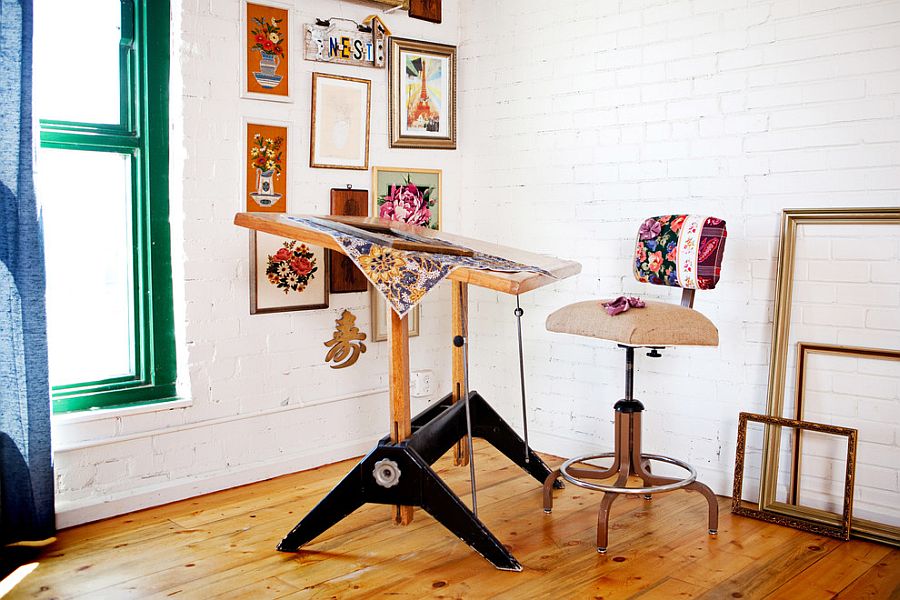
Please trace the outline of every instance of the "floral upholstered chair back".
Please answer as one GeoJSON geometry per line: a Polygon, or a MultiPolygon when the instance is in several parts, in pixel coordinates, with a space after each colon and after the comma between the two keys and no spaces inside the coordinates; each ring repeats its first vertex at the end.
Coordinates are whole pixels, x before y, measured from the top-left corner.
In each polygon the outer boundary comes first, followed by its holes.
{"type": "Polygon", "coordinates": [[[715,217],[696,215],[666,215],[649,218],[642,223],[638,232],[634,260],[634,275],[638,281],[659,285],[664,285],[692,289],[714,289],[720,277],[721,265],[727,233],[725,221],[715,217]]]}

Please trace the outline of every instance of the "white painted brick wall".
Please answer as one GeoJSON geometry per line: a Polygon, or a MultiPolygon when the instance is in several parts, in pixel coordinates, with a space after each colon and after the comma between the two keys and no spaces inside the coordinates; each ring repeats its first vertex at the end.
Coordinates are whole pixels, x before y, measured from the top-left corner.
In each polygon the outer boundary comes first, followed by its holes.
{"type": "MultiPolygon", "coordinates": [[[[372,79],[371,165],[443,168],[446,228],[460,229],[457,207],[460,153],[454,151],[389,150],[387,131],[387,71],[302,61],[301,23],[334,16],[359,20],[380,9],[372,4],[335,0],[294,1],[292,60],[293,104],[239,99],[240,2],[236,0],[173,0],[171,148],[172,212],[180,393],[193,404],[184,408],[81,422],[57,422],[54,431],[58,523],[65,526],[302,469],[360,454],[387,431],[387,343],[369,343],[367,353],[351,369],[333,370],[324,365],[325,346],[344,307],[356,313],[362,331],[370,331],[368,294],[331,295],[329,310],[249,316],[247,232],[232,225],[234,213],[240,210],[242,117],[283,120],[293,123],[293,185],[290,212],[327,213],[330,189],[352,183],[356,188],[371,189],[371,172],[308,168],[311,72],[317,71],[372,79]]],[[[434,400],[449,389],[449,289],[439,289],[423,303],[421,336],[411,339],[411,368],[434,370],[434,400]]],[[[414,20],[400,13],[383,17],[396,35],[458,44],[458,9],[455,2],[445,2],[441,26],[414,20]]],[[[426,400],[415,400],[414,409],[422,409],[426,400]]]]}
{"type": "MultiPolygon", "coordinates": [[[[730,494],[738,411],[765,412],[778,227],[783,207],[900,205],[900,3],[896,0],[642,0],[623,2],[571,1],[562,6],[535,0],[461,1],[460,61],[461,219],[470,234],[582,261],[582,275],[523,297],[532,432],[540,449],[564,455],[612,445],[612,403],[623,394],[622,353],[607,343],[546,333],[543,323],[547,313],[571,301],[627,293],[675,300],[675,291],[638,284],[630,274],[630,255],[636,227],[646,216],[685,211],[718,215],[728,220],[729,234],[722,280],[715,291],[698,293],[696,306],[720,327],[720,348],[672,349],[657,361],[638,355],[637,396],[645,402],[646,449],[689,459],[717,493],[730,494]]],[[[512,300],[477,291],[473,295],[473,383],[511,420],[520,425],[512,300]]],[[[875,262],[868,272],[812,266],[798,287],[798,298],[851,302],[859,298],[858,281],[891,295],[899,280],[896,269],[875,262]]],[[[820,305],[796,316],[813,329],[841,320],[860,329],[846,343],[891,345],[889,338],[872,330],[895,331],[900,315],[892,300],[882,307],[843,311],[820,305]]],[[[859,405],[896,416],[897,406],[873,399],[859,405]]],[[[837,256],[852,258],[859,248],[839,243],[833,248],[837,256]]],[[[873,458],[859,473],[885,474],[873,458]]]]}

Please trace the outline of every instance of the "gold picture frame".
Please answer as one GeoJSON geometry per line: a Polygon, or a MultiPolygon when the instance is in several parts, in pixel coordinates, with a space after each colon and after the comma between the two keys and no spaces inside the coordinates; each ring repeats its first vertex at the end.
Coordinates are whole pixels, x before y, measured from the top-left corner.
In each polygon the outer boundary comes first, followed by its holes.
{"type": "Polygon", "coordinates": [[[457,149],[457,106],[456,95],[457,47],[453,46],[403,38],[391,37],[388,55],[389,81],[389,114],[390,147],[397,148],[457,149]]]}
{"type": "MultiPolygon", "coordinates": [[[[790,209],[783,210],[781,226],[778,265],[776,275],[774,316],[768,380],[767,415],[779,419],[784,410],[785,389],[791,328],[791,314],[797,231],[801,225],[875,225],[900,224],[900,207],[866,207],[862,208],[790,209]]],[[[776,501],[776,493],[780,440],[780,431],[767,424],[763,445],[763,456],[760,475],[759,510],[808,518],[824,524],[834,524],[834,518],[828,513],[813,508],[799,507],[776,501]]],[[[859,537],[874,538],[860,532],[859,537]]],[[[877,541],[890,541],[881,538],[877,541]]]]}
{"type": "MultiPolygon", "coordinates": [[[[371,333],[370,340],[374,342],[388,341],[389,313],[390,309],[383,295],[379,293],[371,284],[369,285],[371,320],[371,333]]],[[[420,333],[420,322],[421,318],[420,313],[421,305],[416,305],[409,314],[408,324],[409,337],[417,337],[420,333]]]]}
{"type": "MultiPolygon", "coordinates": [[[[800,342],[798,346],[796,399],[795,408],[795,419],[799,420],[803,419],[805,390],[806,368],[810,354],[823,354],[882,360],[900,361],[900,350],[882,349],[826,344],[819,344],[800,342]]],[[[852,533],[867,539],[900,545],[900,527],[890,525],[856,517],[852,521],[852,533]]],[[[788,504],[792,506],[799,506],[799,489],[802,448],[802,437],[799,430],[792,440],[793,445],[788,504]]]]}
{"type": "Polygon", "coordinates": [[[311,120],[310,135],[310,167],[321,168],[368,170],[369,161],[371,95],[371,80],[313,72],[312,77],[311,120]]]}
{"type": "Polygon", "coordinates": [[[740,412],[739,418],[732,500],[732,513],[802,530],[846,540],[850,538],[856,453],[858,434],[857,430],[849,428],[771,416],[740,412]],[[798,507],[788,506],[790,510],[774,512],[760,504],[758,508],[751,508],[742,498],[747,426],[750,421],[764,424],[767,428],[782,427],[794,428],[799,432],[803,430],[848,437],[844,492],[841,515],[806,507],[798,507]]]}

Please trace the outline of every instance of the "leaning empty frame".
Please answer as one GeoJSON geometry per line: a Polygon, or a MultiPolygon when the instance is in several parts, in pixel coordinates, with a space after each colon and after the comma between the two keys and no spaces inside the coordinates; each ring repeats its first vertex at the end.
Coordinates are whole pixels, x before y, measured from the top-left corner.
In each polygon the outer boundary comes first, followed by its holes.
{"type": "MultiPolygon", "coordinates": [[[[776,276],[775,301],[768,387],[767,413],[774,418],[783,415],[785,400],[785,387],[788,380],[788,361],[792,320],[792,301],[798,228],[803,225],[900,225],[900,207],[871,207],[867,208],[800,209],[789,209],[784,211],[782,220],[778,268],[776,276]]],[[[815,513],[815,509],[801,510],[788,504],[776,502],[776,491],[781,430],[767,425],[763,447],[763,458],[760,480],[760,509],[766,511],[772,510],[787,514],[800,514],[825,524],[834,522],[827,515],[815,513]]],[[[880,541],[892,542],[889,537],[859,533],[854,529],[854,535],[880,541]]]]}
{"type": "Polygon", "coordinates": [[[739,420],[732,502],[732,513],[845,540],[849,539],[852,509],[857,433],[855,429],[756,414],[740,412],[739,420]],[[783,505],[786,509],[776,513],[765,507],[761,501],[758,509],[751,508],[742,500],[747,426],[749,422],[757,422],[773,428],[791,427],[799,431],[810,431],[847,437],[847,452],[842,511],[839,515],[816,509],[783,505]]]}

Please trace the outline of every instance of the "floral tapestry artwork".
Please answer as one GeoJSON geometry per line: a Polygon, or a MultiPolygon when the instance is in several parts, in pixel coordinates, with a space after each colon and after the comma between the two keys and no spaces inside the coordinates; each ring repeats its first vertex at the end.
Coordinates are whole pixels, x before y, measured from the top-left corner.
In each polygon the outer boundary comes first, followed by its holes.
{"type": "Polygon", "coordinates": [[[266,274],[268,281],[286,294],[292,292],[303,292],[318,270],[317,261],[313,252],[305,245],[294,240],[284,242],[282,247],[273,255],[268,255],[266,274]]]}
{"type": "Polygon", "coordinates": [[[693,289],[713,289],[719,280],[723,252],[727,233],[725,221],[717,218],[697,215],[665,215],[647,219],[640,227],[637,240],[634,261],[635,278],[642,282],[693,289]]]}
{"type": "Polygon", "coordinates": [[[440,170],[420,169],[409,169],[390,167],[373,167],[373,202],[372,213],[384,219],[417,225],[437,230],[441,229],[442,174],[440,170]]]}
{"type": "Polygon", "coordinates": [[[399,250],[377,244],[362,238],[349,235],[305,218],[289,216],[287,218],[310,228],[325,232],[344,248],[345,252],[360,269],[377,290],[381,292],[395,312],[402,317],[418,304],[427,293],[458,267],[506,272],[529,272],[552,275],[543,269],[478,252],[471,257],[399,250]]]}
{"type": "Polygon", "coordinates": [[[290,58],[289,43],[290,29],[288,9],[262,3],[246,2],[245,6],[246,42],[244,53],[244,77],[243,90],[245,97],[283,101],[289,101],[289,62],[290,58]]]}
{"type": "Polygon", "coordinates": [[[432,197],[435,191],[433,187],[420,187],[412,184],[408,175],[403,183],[390,185],[387,193],[378,196],[378,216],[382,218],[437,229],[437,224],[433,216],[436,202],[432,197]]]}
{"type": "Polygon", "coordinates": [[[246,127],[245,174],[246,212],[287,212],[287,203],[289,159],[288,154],[288,141],[289,130],[287,124],[265,123],[254,123],[248,121],[246,127]]]}

